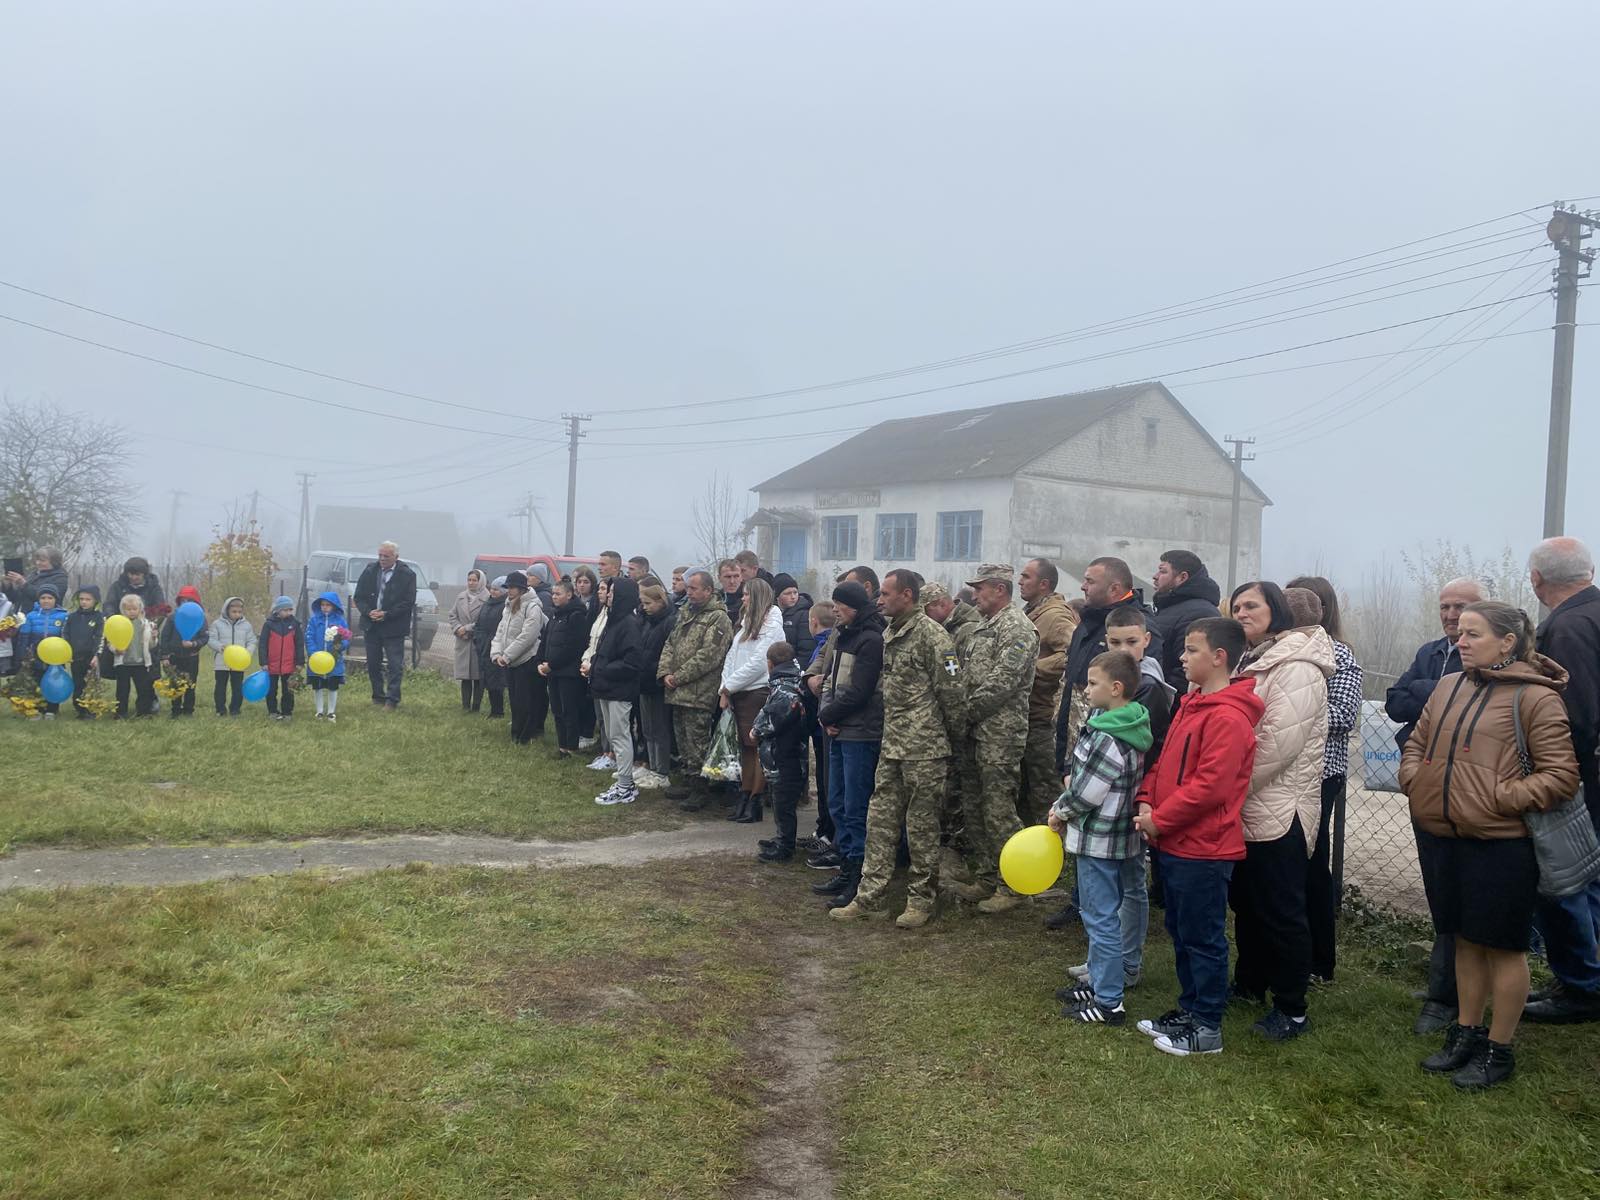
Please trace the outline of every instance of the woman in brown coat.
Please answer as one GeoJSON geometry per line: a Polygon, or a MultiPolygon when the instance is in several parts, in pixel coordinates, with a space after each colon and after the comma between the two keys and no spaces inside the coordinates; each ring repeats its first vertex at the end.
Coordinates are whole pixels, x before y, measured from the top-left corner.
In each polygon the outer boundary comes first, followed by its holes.
{"type": "Polygon", "coordinates": [[[1437,933],[1455,936],[1459,1018],[1448,1028],[1444,1049],[1421,1062],[1425,1072],[1450,1075],[1456,1087],[1474,1089],[1495,1085],[1510,1077],[1515,1063],[1511,1043],[1529,991],[1527,952],[1537,892],[1538,866],[1523,814],[1556,806],[1576,793],[1579,780],[1562,693],[1568,675],[1556,662],[1534,651],[1534,627],[1522,610],[1496,600],[1468,604],[1462,615],[1458,640],[1463,672],[1436,688],[1404,750],[1399,775],[1423,849],[1424,886],[1437,933]],[[1526,769],[1519,756],[1514,713],[1518,708],[1531,764],[1526,769]],[[1484,1026],[1485,1007],[1492,1007],[1492,1024],[1484,1026]]]}

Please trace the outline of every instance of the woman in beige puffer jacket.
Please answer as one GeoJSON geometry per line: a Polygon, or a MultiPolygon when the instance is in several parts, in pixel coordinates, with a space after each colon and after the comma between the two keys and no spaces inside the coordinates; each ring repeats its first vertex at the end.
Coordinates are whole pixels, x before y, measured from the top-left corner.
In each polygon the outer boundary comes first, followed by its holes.
{"type": "Polygon", "coordinates": [[[1270,988],[1274,1007],[1253,1028],[1273,1041],[1286,1041],[1306,1031],[1306,991],[1309,983],[1311,946],[1305,896],[1306,866],[1318,829],[1327,723],[1327,679],[1336,670],[1332,641],[1319,625],[1298,621],[1282,589],[1270,582],[1250,582],[1236,589],[1231,600],[1232,616],[1243,626],[1250,646],[1234,673],[1252,679],[1266,710],[1257,727],[1257,754],[1242,817],[1247,859],[1236,865],[1230,884],[1230,903],[1235,912],[1237,960],[1234,989],[1237,994],[1264,1001],[1270,988]]]}

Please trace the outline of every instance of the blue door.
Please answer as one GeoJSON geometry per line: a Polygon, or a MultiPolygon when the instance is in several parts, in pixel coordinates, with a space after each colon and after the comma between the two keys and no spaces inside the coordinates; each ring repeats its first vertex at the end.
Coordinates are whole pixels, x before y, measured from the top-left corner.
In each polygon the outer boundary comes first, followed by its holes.
{"type": "Polygon", "coordinates": [[[808,536],[806,528],[780,528],[777,555],[777,572],[791,575],[798,579],[807,568],[807,546],[808,536]]]}

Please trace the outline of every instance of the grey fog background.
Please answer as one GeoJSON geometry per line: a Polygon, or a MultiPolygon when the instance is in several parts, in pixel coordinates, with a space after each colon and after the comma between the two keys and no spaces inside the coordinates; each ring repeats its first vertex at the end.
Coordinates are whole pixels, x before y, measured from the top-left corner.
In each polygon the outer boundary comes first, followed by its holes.
{"type": "MultiPolygon", "coordinates": [[[[161,554],[171,488],[185,490],[179,529],[197,543],[229,503],[256,487],[282,560],[293,555],[297,467],[318,472],[314,501],[454,509],[484,539],[530,488],[559,536],[566,474],[555,417],[771,391],[897,368],[1049,334],[1257,282],[1534,206],[1598,192],[1592,72],[1560,64],[1594,30],[1587,4],[1140,5],[887,3],[65,5],[6,3],[0,89],[0,278],[259,355],[526,418],[460,411],[343,386],[198,348],[0,288],[0,313],[240,379],[452,426],[447,430],[351,414],[195,377],[0,321],[0,388],[121,421],[136,437],[147,490],[144,552],[161,554]]],[[[1467,301],[1476,282],[1310,320],[915,398],[869,403],[875,397],[1097,352],[1203,326],[1165,327],[940,373],[724,408],[596,418],[584,449],[577,540],[671,560],[691,555],[689,501],[716,468],[743,488],[883,418],[1160,377],[1215,435],[1260,432],[1267,572],[1279,578],[1319,563],[1349,586],[1378,557],[1445,535],[1483,552],[1528,547],[1540,532],[1550,334],[1493,341],[1417,389],[1316,440],[1267,437],[1271,417],[1322,401],[1372,362],[1195,386],[1173,370],[1439,312],[1467,301]]],[[[1596,446],[1594,330],[1579,335],[1569,530],[1596,540],[1600,484],[1581,459],[1596,446]]],[[[1425,326],[1255,363],[1254,369],[1399,348],[1425,326]]],[[[1524,217],[1529,248],[1541,244],[1545,210],[1524,217]]],[[[1552,302],[1510,327],[1549,329],[1552,302]]],[[[1600,321],[1600,297],[1584,296],[1579,318],[1600,321]]],[[[1546,245],[1522,269],[1554,262],[1546,245]]]]}

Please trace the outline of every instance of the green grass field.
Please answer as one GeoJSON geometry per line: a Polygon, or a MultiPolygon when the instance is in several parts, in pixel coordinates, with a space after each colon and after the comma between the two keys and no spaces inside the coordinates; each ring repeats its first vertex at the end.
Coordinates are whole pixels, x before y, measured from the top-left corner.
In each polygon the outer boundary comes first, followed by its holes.
{"type": "MultiPolygon", "coordinates": [[[[922,932],[829,924],[806,889],[815,873],[714,858],[643,869],[395,871],[353,879],[280,878],[166,889],[5,895],[0,907],[0,1197],[188,1200],[223,1195],[318,1197],[740,1197],[748,1194],[759,1098],[791,1082],[759,1023],[794,1021],[793,960],[802,956],[824,968],[819,1012],[839,1074],[805,1104],[828,1121],[781,1126],[779,1137],[823,1139],[839,1197],[873,1197],[1574,1197],[1600,1194],[1600,1030],[1524,1029],[1518,1079],[1498,1093],[1464,1097],[1414,1066],[1434,1045],[1409,1036],[1414,980],[1393,930],[1354,931],[1336,985],[1313,996],[1314,1035],[1282,1048],[1251,1041],[1248,1012],[1228,1017],[1226,1054],[1206,1061],[1165,1058],[1134,1030],[1064,1026],[1050,997],[1083,937],[1044,933],[1030,907],[996,919],[948,912],[922,932]]],[[[1129,997],[1134,1015],[1154,1015],[1174,999],[1170,946],[1153,930],[1144,984],[1129,997]]]]}
{"type": "Polygon", "coordinates": [[[25,721],[6,711],[0,716],[8,757],[20,766],[16,785],[0,794],[0,848],[32,844],[104,845],[413,831],[477,832],[519,837],[585,837],[681,824],[682,814],[651,794],[628,808],[600,808],[591,802],[609,780],[577,763],[552,763],[553,724],[545,740],[520,749],[510,743],[507,722],[461,712],[457,684],[431,673],[407,674],[402,708],[391,714],[372,706],[364,676],[346,682],[335,726],[315,721],[312,692],[301,690],[292,722],[271,722],[262,704],[248,704],[236,720],[214,716],[209,669],[202,678],[195,716],[174,721],[164,713],[143,720],[25,721]]]}

